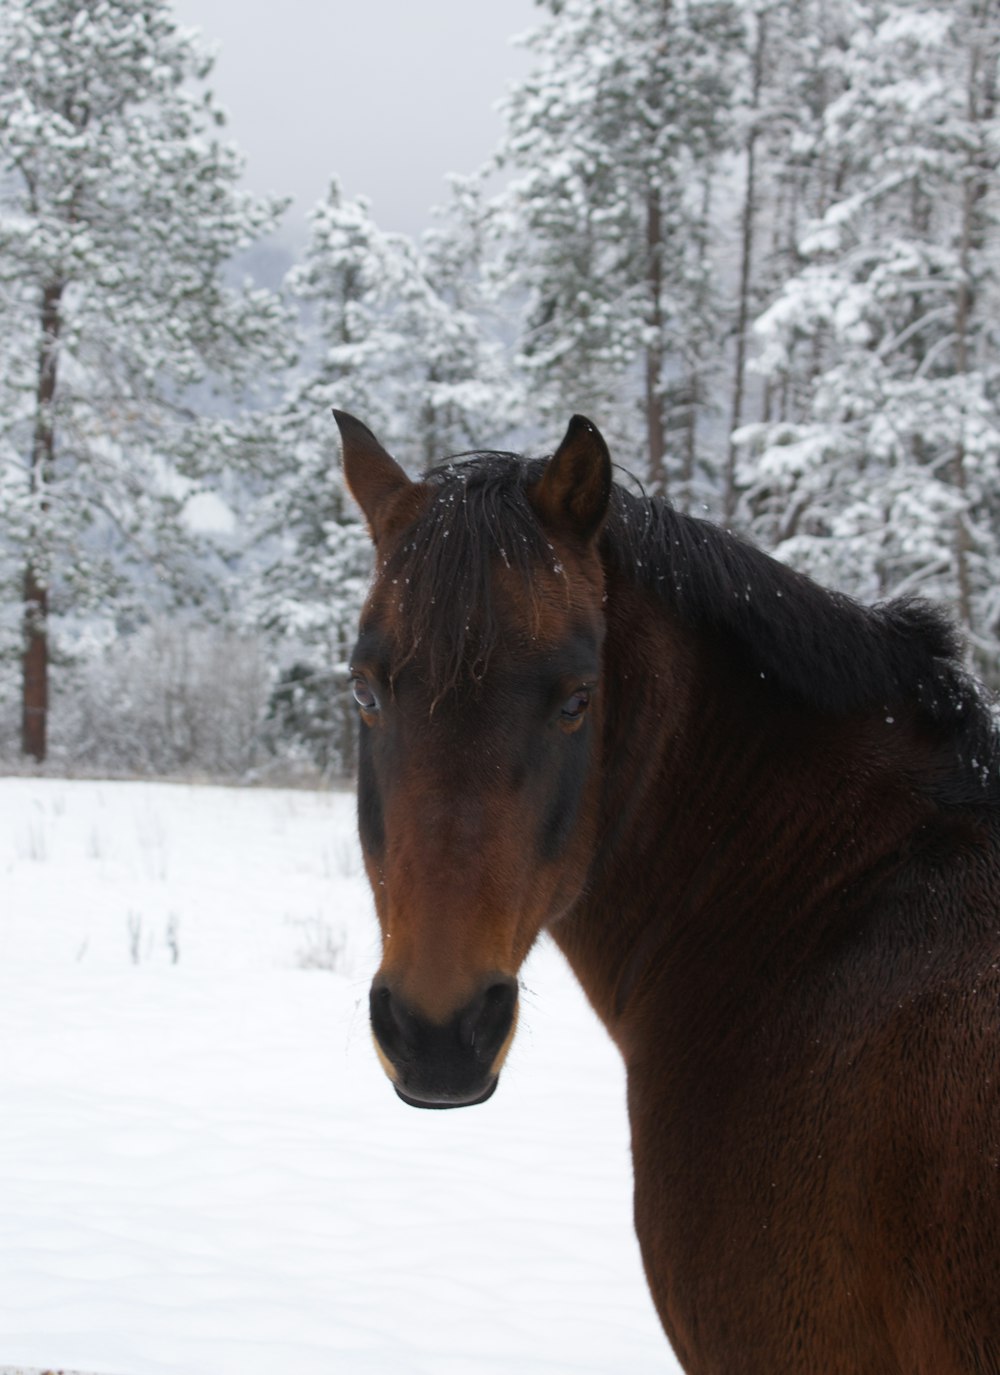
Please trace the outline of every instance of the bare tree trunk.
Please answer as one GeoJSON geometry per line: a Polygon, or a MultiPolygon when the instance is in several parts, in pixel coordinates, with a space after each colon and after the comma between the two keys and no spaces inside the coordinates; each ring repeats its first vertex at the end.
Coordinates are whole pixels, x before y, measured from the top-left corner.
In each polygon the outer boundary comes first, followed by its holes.
{"type": "MultiPolygon", "coordinates": [[[[973,307],[973,253],[983,246],[983,230],[979,212],[988,184],[988,165],[984,167],[981,154],[975,154],[966,171],[963,193],[959,262],[960,271],[955,309],[955,372],[960,377],[968,374],[970,319],[973,307]]],[[[967,116],[971,133],[981,134],[984,124],[993,118],[997,100],[996,81],[997,50],[996,23],[1000,7],[995,0],[980,0],[971,6],[972,31],[970,35],[967,93],[967,116]]],[[[954,548],[958,589],[958,609],[961,622],[973,631],[973,595],[970,562],[972,547],[967,506],[968,492],[964,440],[960,437],[952,462],[952,478],[963,499],[963,508],[956,516],[954,548]]]]}
{"type": "MultiPolygon", "coordinates": [[[[23,633],[22,752],[40,762],[45,759],[47,746],[48,684],[49,651],[47,626],[48,600],[46,554],[36,547],[44,520],[39,520],[35,530],[36,548],[29,551],[23,584],[23,633]]],[[[36,501],[37,516],[43,517],[48,508],[46,490],[50,481],[54,454],[53,404],[56,390],[58,342],[61,324],[60,306],[64,287],[63,282],[52,282],[43,291],[40,321],[42,334],[39,347],[35,421],[30,464],[30,486],[36,501]]]]}
{"type": "Polygon", "coordinates": [[[751,120],[746,146],[746,185],[741,221],[741,256],[738,312],[736,326],[736,352],[729,440],[725,476],[723,511],[725,524],[730,524],[735,514],[736,498],[736,446],[732,437],[742,422],[745,381],[750,284],[754,243],[756,183],[756,144],[758,136],[757,120],[763,77],[763,64],[766,36],[766,13],[761,9],[756,13],[757,31],[753,58],[751,120]]]}
{"type": "Polygon", "coordinates": [[[662,302],[662,214],[659,188],[649,188],[647,198],[647,280],[651,341],[645,349],[645,399],[647,442],[647,473],[651,489],[666,494],[667,482],[665,463],[665,430],[662,388],[663,351],[662,334],[663,325],[662,302]]]}

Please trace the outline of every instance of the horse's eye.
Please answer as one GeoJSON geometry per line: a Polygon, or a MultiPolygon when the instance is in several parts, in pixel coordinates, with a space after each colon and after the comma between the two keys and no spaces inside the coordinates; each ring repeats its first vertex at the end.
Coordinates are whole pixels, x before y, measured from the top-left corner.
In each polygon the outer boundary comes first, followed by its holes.
{"type": "Polygon", "coordinates": [[[377,697],[365,678],[359,675],[354,675],[352,682],[352,689],[355,700],[362,711],[370,714],[378,711],[378,702],[377,697]]]}
{"type": "Polygon", "coordinates": [[[590,704],[590,695],[588,691],[581,689],[570,696],[562,706],[560,715],[563,722],[569,726],[581,721],[590,704]]]}

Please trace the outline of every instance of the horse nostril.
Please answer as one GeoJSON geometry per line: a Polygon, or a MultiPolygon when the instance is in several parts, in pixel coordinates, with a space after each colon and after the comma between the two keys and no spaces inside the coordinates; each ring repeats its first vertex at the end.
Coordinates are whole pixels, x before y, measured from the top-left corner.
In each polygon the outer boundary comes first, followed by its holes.
{"type": "Polygon", "coordinates": [[[406,1029],[407,1014],[398,1005],[389,987],[384,984],[373,984],[370,995],[370,1017],[372,1030],[383,1051],[391,1058],[397,1059],[405,1057],[409,1045],[406,1029]]]}
{"type": "Polygon", "coordinates": [[[518,991],[517,980],[506,975],[486,987],[463,1014],[460,1023],[460,1039],[471,1048],[478,1059],[487,1064],[492,1063],[508,1035],[512,1026],[518,991]]]}

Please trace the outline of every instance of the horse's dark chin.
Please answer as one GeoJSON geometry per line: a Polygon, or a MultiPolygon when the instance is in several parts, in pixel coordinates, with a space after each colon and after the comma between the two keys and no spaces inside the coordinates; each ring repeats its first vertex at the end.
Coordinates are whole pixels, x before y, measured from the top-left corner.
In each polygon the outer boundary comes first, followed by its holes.
{"type": "Polygon", "coordinates": [[[496,1090],[500,1076],[495,1076],[489,1083],[484,1091],[477,1096],[463,1097],[430,1097],[424,1098],[413,1096],[403,1091],[396,1083],[393,1086],[398,1097],[409,1106],[419,1108],[440,1110],[474,1106],[486,1102],[496,1090]]]}

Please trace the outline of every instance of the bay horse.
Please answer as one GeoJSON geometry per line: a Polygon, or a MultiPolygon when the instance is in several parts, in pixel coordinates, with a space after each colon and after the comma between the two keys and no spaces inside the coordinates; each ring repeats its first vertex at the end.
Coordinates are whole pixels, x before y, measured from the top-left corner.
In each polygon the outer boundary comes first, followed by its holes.
{"type": "Polygon", "coordinates": [[[369,1002],[376,1053],[400,1098],[437,1109],[483,1102],[493,1092],[516,1027],[519,967],[542,930],[554,937],[625,1060],[634,1168],[634,1218],[652,1298],[679,1360],[689,1375],[991,1375],[1000,1372],[1000,755],[989,708],[962,670],[955,636],[940,612],[913,600],[869,608],[826,590],[723,531],[616,485],[607,446],[593,424],[577,416],[550,460],[487,453],[446,462],[413,482],[361,422],[338,412],[345,476],[375,539],[376,570],[350,667],[360,720],[359,828],[384,946],[369,1002]]]}

